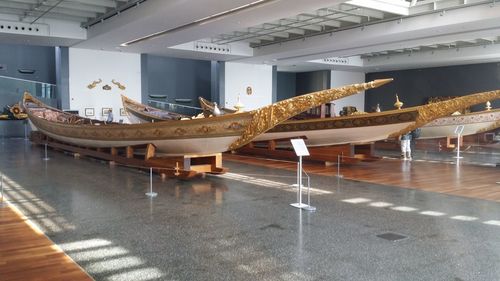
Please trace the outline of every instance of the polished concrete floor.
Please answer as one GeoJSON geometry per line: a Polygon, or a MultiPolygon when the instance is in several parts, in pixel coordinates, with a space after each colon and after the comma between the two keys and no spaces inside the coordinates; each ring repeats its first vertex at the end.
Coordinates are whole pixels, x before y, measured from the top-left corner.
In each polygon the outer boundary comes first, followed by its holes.
{"type": "MultiPolygon", "coordinates": [[[[422,149],[416,149],[412,148],[412,156],[415,160],[430,161],[435,161],[451,163],[456,162],[457,154],[461,159],[461,163],[466,164],[490,166],[495,166],[500,167],[500,143],[493,143],[495,144],[481,145],[470,145],[463,147],[460,152],[455,149],[451,149],[439,151],[430,151],[422,149]]],[[[379,149],[375,151],[375,155],[385,157],[400,158],[401,152],[398,150],[379,149]]]]}
{"type": "Polygon", "coordinates": [[[5,196],[14,204],[96,280],[453,280],[500,280],[500,203],[319,176],[311,176],[311,201],[318,211],[308,212],[293,208],[288,204],[296,201],[295,190],[289,185],[295,182],[295,172],[246,165],[227,161],[223,164],[229,168],[231,173],[186,181],[171,179],[163,181],[158,177],[153,177],[153,188],[159,195],[152,199],[144,195],[149,189],[149,174],[142,172],[89,159],[75,159],[70,155],[48,150],[50,160],[44,161],[43,149],[21,139],[5,139],[0,146],[0,171],[4,176],[5,196]],[[394,242],[380,237],[403,238],[394,242]]]}

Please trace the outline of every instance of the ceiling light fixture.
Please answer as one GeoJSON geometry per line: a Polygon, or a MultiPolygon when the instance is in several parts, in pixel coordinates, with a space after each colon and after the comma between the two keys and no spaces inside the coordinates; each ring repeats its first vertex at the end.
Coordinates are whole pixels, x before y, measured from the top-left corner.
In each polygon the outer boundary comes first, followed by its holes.
{"type": "Polygon", "coordinates": [[[190,23],[186,24],[170,29],[158,32],[153,33],[149,35],[142,37],[120,44],[120,46],[124,47],[144,41],[156,38],[164,35],[182,30],[190,27],[199,26],[206,24],[210,22],[241,11],[272,2],[277,0],[259,0],[241,6],[218,13],[196,20],[190,23]]]}

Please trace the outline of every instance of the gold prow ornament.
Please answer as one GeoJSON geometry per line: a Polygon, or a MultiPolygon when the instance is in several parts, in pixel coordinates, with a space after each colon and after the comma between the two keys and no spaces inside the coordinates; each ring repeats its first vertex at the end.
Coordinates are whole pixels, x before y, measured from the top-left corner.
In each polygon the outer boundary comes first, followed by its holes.
{"type": "Polygon", "coordinates": [[[398,96],[396,93],[396,101],[394,105],[394,107],[398,108],[396,109],[401,109],[403,105],[403,102],[400,101],[398,96]]]}
{"type": "Polygon", "coordinates": [[[102,82],[103,81],[99,78],[98,80],[94,81],[91,83],[87,85],[88,90],[89,89],[92,89],[96,87],[96,85],[102,82]]]}
{"type": "Polygon", "coordinates": [[[279,124],[298,114],[311,108],[328,102],[348,96],[361,91],[379,87],[394,80],[390,78],[388,79],[380,79],[365,83],[348,85],[343,87],[330,89],[319,91],[288,99],[248,112],[248,114],[252,115],[252,119],[240,138],[231,144],[229,148],[231,150],[238,148],[248,143],[257,136],[264,133],[279,124]]]}
{"type": "Polygon", "coordinates": [[[418,116],[413,125],[411,125],[404,129],[390,135],[389,137],[396,137],[403,135],[416,129],[428,123],[436,118],[436,116],[442,117],[447,116],[458,110],[469,107],[469,106],[482,103],[500,98],[500,90],[491,91],[478,93],[459,97],[449,100],[432,103],[419,108],[418,111],[418,116]]]}
{"type": "Polygon", "coordinates": [[[487,100],[485,110],[490,111],[492,109],[491,104],[491,103],[492,102],[488,101],[487,100]]]}
{"type": "Polygon", "coordinates": [[[112,78],[112,83],[116,85],[120,90],[125,90],[126,88],[124,85],[118,82],[113,79],[112,78]]]}

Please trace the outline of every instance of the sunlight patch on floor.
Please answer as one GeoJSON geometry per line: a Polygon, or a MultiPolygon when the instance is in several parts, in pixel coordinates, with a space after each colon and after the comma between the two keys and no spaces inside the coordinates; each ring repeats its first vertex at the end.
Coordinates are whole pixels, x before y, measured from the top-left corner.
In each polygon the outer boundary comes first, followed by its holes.
{"type": "MultiPolygon", "coordinates": [[[[219,177],[242,182],[258,185],[258,186],[269,187],[285,190],[285,191],[296,192],[296,189],[292,188],[292,185],[286,183],[263,179],[250,176],[243,175],[235,173],[225,173],[227,174],[217,175],[219,177]]],[[[332,194],[333,192],[325,190],[314,188],[310,188],[311,194],[321,195],[322,194],[332,194]]],[[[303,187],[303,191],[305,192],[307,191],[307,187],[303,187]]]]}

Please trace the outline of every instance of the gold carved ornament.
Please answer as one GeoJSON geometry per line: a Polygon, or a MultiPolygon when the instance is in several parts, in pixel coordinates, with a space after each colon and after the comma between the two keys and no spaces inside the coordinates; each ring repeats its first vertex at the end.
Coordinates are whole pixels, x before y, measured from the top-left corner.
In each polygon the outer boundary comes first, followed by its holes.
{"type": "Polygon", "coordinates": [[[229,150],[234,150],[248,143],[259,135],[264,133],[277,125],[302,112],[330,101],[352,95],[364,90],[376,88],[392,81],[394,79],[381,79],[365,83],[348,85],[343,87],[324,90],[284,100],[249,112],[252,116],[250,123],[246,128],[241,137],[230,145],[229,150]]]}
{"type": "Polygon", "coordinates": [[[87,85],[88,90],[89,89],[92,89],[96,87],[96,85],[102,82],[102,79],[99,78],[98,80],[94,81],[91,83],[87,85]]]}
{"type": "Polygon", "coordinates": [[[486,132],[496,129],[500,127],[500,120],[497,120],[496,122],[487,128],[480,130],[479,133],[486,132]]]}
{"type": "Polygon", "coordinates": [[[113,79],[112,80],[111,82],[117,86],[120,90],[125,90],[126,88],[124,85],[119,82],[118,82],[113,79]]]}
{"type": "MultiPolygon", "coordinates": [[[[495,121],[492,125],[486,128],[479,130],[478,133],[481,133],[490,131],[496,129],[500,127],[500,117],[499,119],[495,121]]],[[[499,109],[495,109],[492,113],[492,114],[496,114],[500,115],[500,107],[499,109]]],[[[492,110],[488,110],[486,111],[490,111],[492,110]]]]}
{"type": "Polygon", "coordinates": [[[500,90],[496,90],[494,91],[483,92],[460,97],[458,97],[453,99],[429,104],[421,106],[417,109],[418,115],[413,125],[409,125],[408,127],[390,135],[389,137],[396,137],[403,135],[436,119],[447,116],[458,110],[469,107],[476,104],[483,103],[489,100],[500,99],[500,90]]]}
{"type": "Polygon", "coordinates": [[[404,103],[400,101],[398,96],[396,93],[396,102],[394,103],[394,107],[395,107],[399,110],[402,108],[403,104],[404,103]]]}

